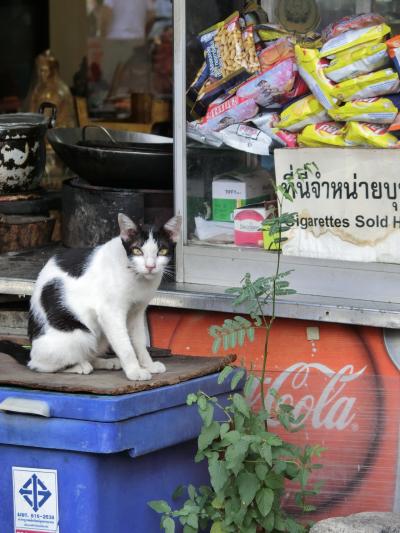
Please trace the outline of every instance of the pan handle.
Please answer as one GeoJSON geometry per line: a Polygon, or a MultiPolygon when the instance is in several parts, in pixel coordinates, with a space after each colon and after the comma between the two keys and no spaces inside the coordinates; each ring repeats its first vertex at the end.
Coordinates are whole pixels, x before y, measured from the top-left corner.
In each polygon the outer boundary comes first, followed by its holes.
{"type": "Polygon", "coordinates": [[[48,128],[52,128],[55,126],[57,114],[57,109],[56,105],[50,102],[46,101],[40,104],[38,112],[42,114],[44,114],[45,109],[51,109],[51,114],[49,119],[48,128]]]}
{"type": "Polygon", "coordinates": [[[113,138],[111,134],[107,129],[102,126],[98,125],[91,124],[84,126],[82,129],[82,140],[86,142],[86,132],[88,128],[93,128],[100,129],[108,138],[113,144],[117,144],[117,141],[113,138]]]}

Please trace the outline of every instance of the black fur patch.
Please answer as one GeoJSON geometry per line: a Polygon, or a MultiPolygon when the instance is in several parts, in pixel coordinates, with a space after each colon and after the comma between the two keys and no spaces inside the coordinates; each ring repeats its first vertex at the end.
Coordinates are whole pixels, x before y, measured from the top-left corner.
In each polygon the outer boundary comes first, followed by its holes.
{"type": "Polygon", "coordinates": [[[90,262],[90,258],[93,252],[93,249],[79,248],[75,248],[77,249],[72,249],[61,252],[55,255],[55,259],[57,264],[60,268],[71,276],[77,278],[83,275],[90,262]]]}
{"type": "Polygon", "coordinates": [[[163,226],[160,229],[153,226],[143,225],[138,225],[137,231],[131,231],[129,234],[129,238],[125,240],[121,239],[124,247],[129,258],[132,254],[132,250],[134,247],[141,248],[149,238],[149,234],[152,233],[152,238],[156,241],[159,250],[165,248],[169,249],[167,256],[171,257],[173,255],[173,251],[175,244],[171,239],[169,233],[165,230],[163,226]]]}
{"type": "Polygon", "coordinates": [[[90,332],[90,330],[74,316],[72,312],[67,308],[63,302],[63,297],[64,287],[61,279],[56,278],[52,281],[46,283],[42,290],[41,299],[41,303],[46,313],[48,323],[54,328],[63,331],[72,331],[79,329],[90,332]]]}
{"type": "Polygon", "coordinates": [[[28,334],[30,341],[42,335],[43,331],[43,327],[37,320],[35,316],[30,309],[28,317],[28,334]]]}

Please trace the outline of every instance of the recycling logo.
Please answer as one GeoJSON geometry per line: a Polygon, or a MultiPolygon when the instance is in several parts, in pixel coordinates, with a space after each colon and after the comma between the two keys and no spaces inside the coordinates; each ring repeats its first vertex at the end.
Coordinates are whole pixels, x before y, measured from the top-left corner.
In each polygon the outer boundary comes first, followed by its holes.
{"type": "Polygon", "coordinates": [[[41,508],[51,495],[52,493],[40,479],[36,474],[33,474],[26,482],[19,491],[21,495],[34,511],[37,512],[41,508]]]}

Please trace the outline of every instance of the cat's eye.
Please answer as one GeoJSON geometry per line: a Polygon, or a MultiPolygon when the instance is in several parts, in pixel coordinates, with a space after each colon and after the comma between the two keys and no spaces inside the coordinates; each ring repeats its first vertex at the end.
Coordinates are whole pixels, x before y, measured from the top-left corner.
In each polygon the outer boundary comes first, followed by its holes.
{"type": "Polygon", "coordinates": [[[137,256],[142,255],[143,255],[143,253],[141,249],[137,247],[133,247],[135,248],[132,248],[132,254],[137,256]]]}
{"type": "Polygon", "coordinates": [[[161,248],[158,253],[158,255],[165,256],[168,254],[168,249],[166,248],[161,248]]]}

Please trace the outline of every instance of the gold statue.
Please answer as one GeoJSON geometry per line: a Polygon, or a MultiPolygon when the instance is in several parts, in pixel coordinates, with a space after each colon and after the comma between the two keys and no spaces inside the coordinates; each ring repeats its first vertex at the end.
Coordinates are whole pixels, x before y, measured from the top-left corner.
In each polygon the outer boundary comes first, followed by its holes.
{"type": "Polygon", "coordinates": [[[71,93],[67,85],[61,78],[59,72],[59,65],[57,60],[52,54],[50,50],[46,51],[36,57],[36,79],[27,98],[27,110],[31,112],[38,112],[39,107],[42,102],[47,101],[56,105],[57,109],[57,116],[56,123],[57,127],[72,127],[76,126],[73,98],[71,93]]]}
{"type": "MultiPolygon", "coordinates": [[[[56,123],[56,127],[76,127],[76,121],[73,98],[69,88],[65,82],[61,79],[59,72],[59,63],[49,50],[38,55],[36,59],[36,71],[34,80],[27,98],[25,107],[27,111],[37,113],[41,102],[50,102],[56,105],[57,109],[56,123]]],[[[50,189],[57,189],[61,188],[63,179],[67,176],[67,169],[55,153],[48,142],[46,142],[46,161],[45,174],[40,184],[45,188],[50,189]]]]}

